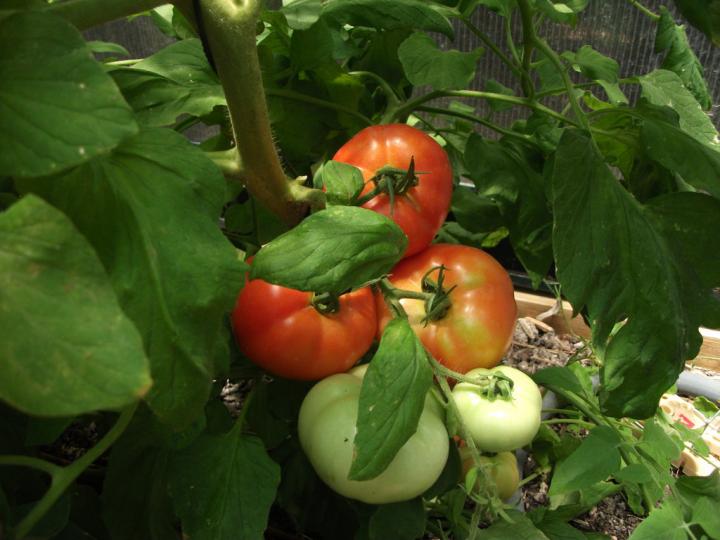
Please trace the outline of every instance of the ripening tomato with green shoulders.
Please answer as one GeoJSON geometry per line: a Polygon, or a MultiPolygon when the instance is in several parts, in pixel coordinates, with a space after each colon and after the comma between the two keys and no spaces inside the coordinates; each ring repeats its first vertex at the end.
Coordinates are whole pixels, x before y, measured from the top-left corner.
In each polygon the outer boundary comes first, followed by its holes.
{"type": "Polygon", "coordinates": [[[331,489],[344,496],[370,504],[384,504],[412,499],[422,494],[433,485],[442,472],[448,459],[450,441],[445,425],[444,411],[430,391],[427,395],[424,408],[419,419],[416,432],[403,445],[385,470],[373,479],[360,481],[347,479],[353,459],[360,392],[367,364],[352,369],[347,373],[333,375],[317,383],[306,396],[299,411],[298,432],[301,446],[317,474],[331,489]]]}
{"type": "Polygon", "coordinates": [[[233,331],[240,350],[252,361],[274,375],[296,380],[317,380],[330,375],[347,371],[368,351],[374,341],[377,324],[376,309],[372,291],[367,287],[339,296],[336,302],[328,302],[312,293],[295,290],[256,279],[247,282],[238,297],[232,315],[233,331]]]}
{"type": "MultiPolygon", "coordinates": [[[[510,345],[517,313],[512,283],[507,272],[494,258],[482,250],[468,246],[445,244],[434,244],[421,253],[400,261],[390,273],[389,280],[395,288],[425,294],[426,298],[403,298],[399,301],[408,316],[409,322],[425,347],[433,357],[450,369],[464,374],[474,368],[489,368],[498,364],[510,345]]],[[[379,336],[392,316],[383,295],[377,294],[379,325],[379,336]]]]}
{"type": "Polygon", "coordinates": [[[374,125],[363,129],[338,150],[332,160],[352,165],[361,170],[366,183],[360,199],[372,193],[377,194],[361,205],[393,219],[408,237],[408,246],[404,256],[410,256],[423,250],[429,245],[443,223],[449,210],[453,186],[451,165],[445,150],[425,132],[405,124],[374,125]]]}

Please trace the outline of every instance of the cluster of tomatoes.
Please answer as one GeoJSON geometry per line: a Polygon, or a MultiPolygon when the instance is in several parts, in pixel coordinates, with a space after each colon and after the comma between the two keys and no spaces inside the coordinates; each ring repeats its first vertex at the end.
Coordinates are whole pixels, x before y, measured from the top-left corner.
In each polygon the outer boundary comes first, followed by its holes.
{"type": "MultiPolygon", "coordinates": [[[[307,395],[300,412],[299,431],[301,444],[320,477],[342,495],[378,505],[412,498],[424,492],[438,478],[447,460],[449,441],[441,404],[429,393],[418,428],[387,469],[375,479],[360,482],[346,479],[352,461],[358,400],[364,368],[351,369],[380,336],[397,311],[388,307],[387,292],[366,287],[341,295],[332,313],[314,308],[312,293],[289,289],[257,279],[249,281],[239,295],[233,314],[233,328],[240,348],[247,357],[274,375],[298,380],[321,380],[307,395]]],[[[482,250],[466,246],[431,243],[448,214],[453,187],[451,166],[443,148],[425,133],[405,124],[370,126],[356,135],[337,152],[333,159],[359,168],[366,182],[363,194],[375,192],[362,206],[392,218],[409,238],[407,250],[388,278],[404,314],[427,351],[450,370],[458,373],[487,375],[499,363],[510,342],[517,313],[511,280],[500,264],[482,250]],[[431,293],[442,301],[428,302],[427,297],[431,293]]],[[[540,393],[530,378],[513,368],[501,367],[496,375],[513,389],[512,395],[497,398],[484,388],[467,382],[458,384],[453,392],[461,416],[479,449],[491,453],[509,451],[529,443],[539,427],[540,393]]],[[[518,469],[514,467],[496,477],[502,495],[506,495],[518,469]]],[[[508,457],[492,457],[492,469],[508,468],[508,457]]]]}

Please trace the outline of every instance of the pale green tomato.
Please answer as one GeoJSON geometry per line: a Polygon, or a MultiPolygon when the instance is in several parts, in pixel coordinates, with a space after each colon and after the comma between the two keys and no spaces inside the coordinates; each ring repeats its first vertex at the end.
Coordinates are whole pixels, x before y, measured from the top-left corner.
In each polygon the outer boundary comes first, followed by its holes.
{"type": "Polygon", "coordinates": [[[306,396],[300,409],[298,428],[301,446],[318,475],[329,487],[343,496],[371,504],[383,504],[408,500],[418,496],[431,487],[443,470],[449,454],[449,437],[444,424],[442,410],[433,396],[428,395],[416,432],[399,451],[386,470],[373,480],[355,481],[347,479],[352,460],[360,391],[365,370],[364,366],[346,373],[333,375],[317,383],[306,396]]]}
{"type": "MultiPolygon", "coordinates": [[[[506,500],[513,496],[518,488],[520,479],[519,471],[515,454],[511,452],[502,452],[492,456],[480,455],[480,463],[485,469],[491,480],[496,484],[497,494],[501,499],[506,500]]],[[[468,447],[464,447],[460,449],[464,477],[474,466],[474,462],[468,447]]],[[[475,485],[479,485],[482,480],[479,475],[475,485]]]]}
{"type": "MultiPolygon", "coordinates": [[[[462,419],[478,448],[485,452],[501,452],[517,449],[530,443],[538,431],[541,420],[542,398],[539,389],[532,379],[519,370],[506,366],[500,366],[489,371],[490,374],[500,372],[509,377],[514,383],[511,399],[507,400],[498,397],[492,401],[482,395],[480,386],[465,382],[457,384],[453,390],[453,395],[462,419]]],[[[467,377],[489,372],[480,369],[467,372],[467,377]]]]}

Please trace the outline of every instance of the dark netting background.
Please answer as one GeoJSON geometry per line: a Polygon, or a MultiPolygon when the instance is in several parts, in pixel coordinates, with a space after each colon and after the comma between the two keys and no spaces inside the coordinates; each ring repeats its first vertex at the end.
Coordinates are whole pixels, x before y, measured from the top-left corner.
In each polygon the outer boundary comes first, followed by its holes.
{"type": "MultiPolygon", "coordinates": [[[[586,44],[620,62],[620,77],[644,74],[659,66],[663,56],[653,53],[656,24],[626,0],[590,0],[588,7],[580,16],[575,28],[546,21],[539,31],[556,51],[574,51],[586,44]]],[[[139,17],[130,22],[118,21],[86,32],[86,38],[91,39],[118,42],[126,47],[134,57],[145,57],[172,41],[157,30],[148,17],[139,17]]],[[[701,32],[686,24],[688,38],[705,70],[705,75],[715,103],[720,100],[720,52],[701,32]]],[[[493,53],[487,50],[480,61],[473,89],[482,89],[486,80],[493,79],[520,92],[514,77],[493,53]]],[[[481,6],[474,15],[474,23],[506,51],[503,18],[481,6]]],[[[463,25],[456,24],[457,34],[454,42],[438,36],[441,47],[470,50],[483,46],[463,25]]],[[[528,113],[516,108],[495,114],[494,121],[506,125],[528,113]]],[[[647,0],[643,4],[657,12],[663,4],[669,8],[678,22],[684,22],[671,1],[647,0]]],[[[513,22],[515,43],[521,43],[521,26],[518,16],[513,22]]],[[[637,85],[624,85],[623,89],[631,100],[635,98],[638,90],[637,85]]],[[[720,126],[720,118],[715,113],[719,106],[715,105],[710,113],[716,125],[720,126]]],[[[486,105],[479,102],[478,111],[485,112],[486,105]]],[[[196,131],[192,135],[202,135],[196,131]]]]}

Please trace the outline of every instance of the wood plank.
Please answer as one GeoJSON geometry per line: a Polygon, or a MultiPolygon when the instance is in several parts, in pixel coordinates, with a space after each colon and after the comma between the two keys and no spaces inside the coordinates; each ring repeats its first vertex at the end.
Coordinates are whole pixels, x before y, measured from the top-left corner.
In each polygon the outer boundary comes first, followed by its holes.
{"type": "MultiPolygon", "coordinates": [[[[585,338],[590,338],[591,333],[589,328],[580,316],[574,317],[572,307],[568,302],[563,301],[561,310],[557,303],[556,299],[540,295],[518,291],[515,291],[515,297],[518,308],[519,317],[531,317],[536,318],[554,309],[554,313],[547,317],[542,317],[542,321],[554,328],[557,333],[572,333],[585,338]]],[[[703,344],[699,353],[695,359],[688,361],[689,365],[705,368],[720,373],[720,331],[703,328],[699,329],[703,337],[703,344]]]]}

